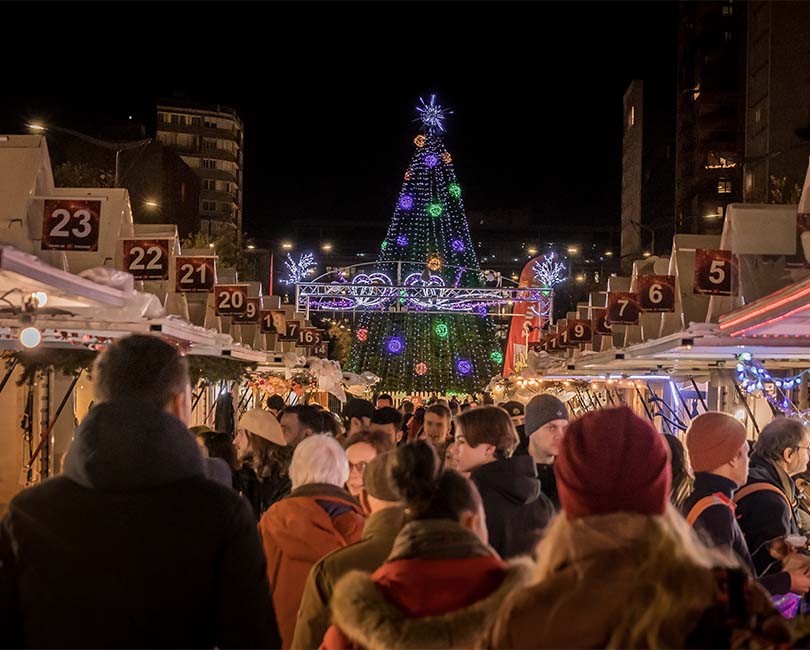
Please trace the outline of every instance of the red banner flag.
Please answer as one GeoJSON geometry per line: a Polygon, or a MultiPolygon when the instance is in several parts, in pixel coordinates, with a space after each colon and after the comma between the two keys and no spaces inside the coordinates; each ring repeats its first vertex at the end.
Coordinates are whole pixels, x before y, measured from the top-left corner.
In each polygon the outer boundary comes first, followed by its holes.
{"type": "MultiPolygon", "coordinates": [[[[521,354],[527,354],[527,344],[541,341],[541,329],[546,326],[546,318],[541,319],[537,311],[538,304],[529,302],[516,302],[513,306],[513,314],[507,342],[504,364],[503,375],[507,377],[514,368],[516,361],[521,354]]],[[[534,288],[542,286],[535,277],[533,266],[537,263],[541,263],[546,256],[542,255],[528,261],[521,273],[518,284],[518,288],[534,288]]]]}

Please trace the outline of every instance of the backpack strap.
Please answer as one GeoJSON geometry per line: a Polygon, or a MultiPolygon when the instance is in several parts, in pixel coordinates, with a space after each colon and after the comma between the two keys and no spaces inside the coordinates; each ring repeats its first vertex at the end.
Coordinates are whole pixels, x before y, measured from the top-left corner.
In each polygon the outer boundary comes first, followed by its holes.
{"type": "Polygon", "coordinates": [[[688,524],[693,527],[696,521],[705,510],[714,505],[723,505],[729,508],[733,512],[734,508],[734,504],[728,500],[725,496],[720,493],[712,493],[714,494],[699,499],[692,507],[687,514],[686,519],[688,524]]]}
{"type": "Polygon", "coordinates": [[[788,511],[792,517],[793,510],[789,500],[785,493],[777,487],[767,482],[756,482],[745,486],[736,492],[733,498],[735,503],[739,503],[740,500],[753,493],[764,491],[769,491],[774,492],[780,495],[784,501],[788,509],[788,511]]]}

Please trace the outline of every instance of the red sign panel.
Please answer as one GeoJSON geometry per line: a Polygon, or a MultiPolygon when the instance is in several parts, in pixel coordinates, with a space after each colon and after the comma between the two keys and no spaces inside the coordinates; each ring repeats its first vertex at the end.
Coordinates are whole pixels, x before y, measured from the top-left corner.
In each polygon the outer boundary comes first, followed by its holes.
{"type": "Polygon", "coordinates": [[[98,251],[98,244],[100,225],[101,201],[96,200],[48,199],[44,201],[42,237],[41,246],[43,250],[60,250],[94,252],[98,251]]]}
{"type": "Polygon", "coordinates": [[[302,327],[298,331],[298,344],[306,346],[316,346],[321,342],[322,338],[321,332],[318,328],[302,327]]]}
{"type": "Polygon", "coordinates": [[[595,333],[606,336],[612,335],[612,329],[610,325],[607,321],[607,308],[592,308],[591,313],[592,311],[595,333]]]}
{"type": "Polygon", "coordinates": [[[637,279],[637,286],[640,305],[643,311],[648,312],[674,312],[675,308],[675,276],[665,275],[640,275],[637,279]]]}
{"type": "Polygon", "coordinates": [[[261,333],[269,333],[273,332],[278,333],[281,337],[285,336],[287,328],[286,316],[284,310],[261,310],[260,317],[261,333]]]}
{"type": "Polygon", "coordinates": [[[285,338],[288,340],[293,340],[298,341],[299,335],[299,330],[301,329],[302,321],[294,320],[286,321],[286,334],[285,338]]]}
{"type": "Polygon", "coordinates": [[[258,324],[260,319],[260,298],[256,297],[248,297],[245,301],[245,309],[243,313],[233,315],[233,322],[237,324],[258,324]]]}
{"type": "Polygon", "coordinates": [[[136,280],[167,280],[169,275],[169,253],[172,240],[168,239],[124,239],[123,244],[123,262],[124,270],[132,274],[136,280]]]}
{"type": "Polygon", "coordinates": [[[592,324],[590,320],[582,319],[572,319],[567,321],[567,325],[566,329],[568,342],[575,345],[583,344],[592,342],[593,334],[592,324]]]}
{"type": "Polygon", "coordinates": [[[727,296],[737,295],[738,289],[738,262],[732,251],[724,250],[716,250],[696,249],[694,283],[693,290],[695,294],[701,294],[727,296]]]}
{"type": "Polygon", "coordinates": [[[177,256],[175,260],[175,291],[181,293],[205,293],[213,291],[216,279],[216,256],[177,256]]]}
{"type": "Polygon", "coordinates": [[[608,292],[608,298],[607,315],[606,320],[611,326],[619,324],[632,325],[639,323],[640,308],[637,294],[630,292],[608,292]]]}
{"type": "Polygon", "coordinates": [[[240,314],[246,312],[248,284],[222,284],[214,286],[215,304],[215,312],[217,316],[240,314]]]}

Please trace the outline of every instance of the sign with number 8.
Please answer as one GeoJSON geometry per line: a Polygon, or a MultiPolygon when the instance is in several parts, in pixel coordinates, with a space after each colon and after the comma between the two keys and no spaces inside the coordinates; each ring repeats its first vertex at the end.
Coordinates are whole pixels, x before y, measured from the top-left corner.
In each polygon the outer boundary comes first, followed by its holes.
{"type": "Polygon", "coordinates": [[[98,251],[99,230],[101,209],[101,200],[45,199],[44,204],[41,249],[46,250],[58,250],[92,252],[98,251]]]}

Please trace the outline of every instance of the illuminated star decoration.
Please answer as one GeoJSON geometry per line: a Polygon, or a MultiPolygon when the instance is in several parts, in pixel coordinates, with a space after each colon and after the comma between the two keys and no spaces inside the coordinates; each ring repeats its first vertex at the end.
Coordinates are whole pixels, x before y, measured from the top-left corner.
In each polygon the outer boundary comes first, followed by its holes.
{"type": "Polygon", "coordinates": [[[296,262],[288,252],[285,264],[289,273],[288,277],[283,282],[288,285],[293,285],[301,281],[315,271],[315,261],[314,256],[310,253],[302,254],[296,262]]]}
{"type": "Polygon", "coordinates": [[[416,106],[419,116],[415,121],[421,121],[426,129],[427,133],[432,134],[445,131],[443,123],[447,115],[452,114],[451,110],[442,108],[441,106],[435,103],[435,93],[430,98],[430,103],[426,104],[421,96],[419,99],[421,106],[416,106]]]}
{"type": "Polygon", "coordinates": [[[534,273],[534,277],[539,283],[541,287],[552,287],[564,281],[563,273],[566,267],[563,263],[554,262],[554,253],[551,253],[544,258],[542,262],[535,262],[532,268],[534,273]]]}

